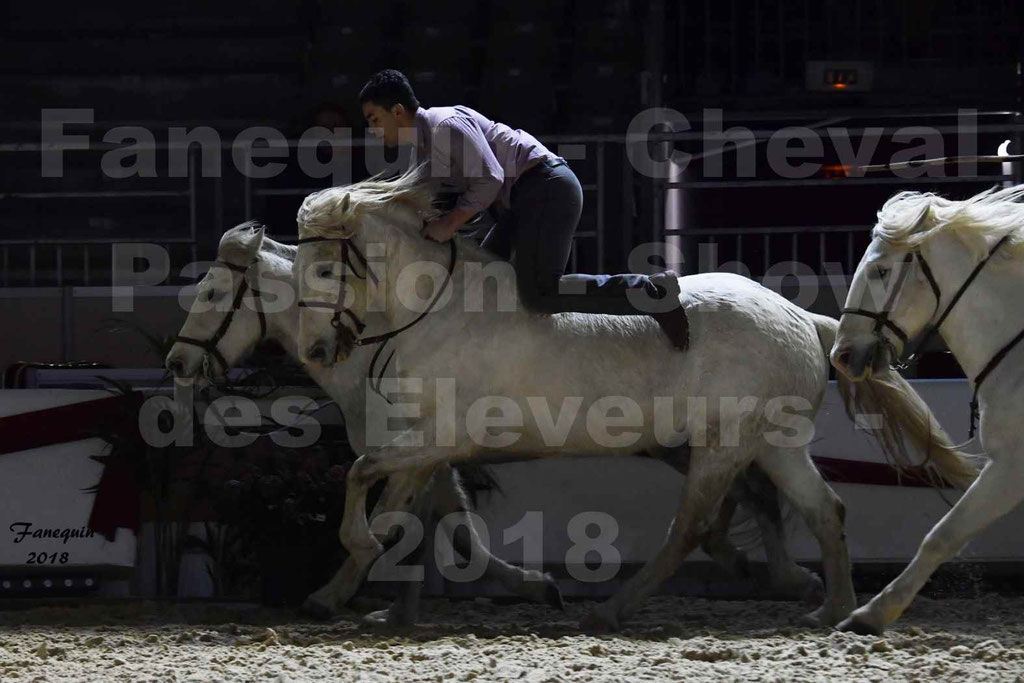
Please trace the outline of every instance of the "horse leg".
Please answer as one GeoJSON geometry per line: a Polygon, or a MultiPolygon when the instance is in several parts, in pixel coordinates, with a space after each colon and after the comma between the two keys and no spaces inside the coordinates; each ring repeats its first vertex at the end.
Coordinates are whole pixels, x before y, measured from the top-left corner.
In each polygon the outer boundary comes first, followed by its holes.
{"type": "Polygon", "coordinates": [[[720,507],[718,514],[701,543],[701,549],[715,562],[733,577],[745,578],[750,575],[749,561],[745,553],[737,548],[732,542],[729,536],[732,519],[739,504],[739,499],[733,487],[725,497],[720,507]]]}
{"type": "MultiPolygon", "coordinates": [[[[759,528],[766,553],[771,591],[773,595],[785,599],[818,600],[823,593],[823,584],[817,575],[798,565],[792,560],[785,543],[785,533],[777,490],[771,480],[753,463],[735,478],[714,522],[701,543],[701,547],[708,556],[732,575],[745,578],[750,575],[747,555],[735,546],[729,537],[730,525],[738,504],[751,511],[759,528]]],[[[689,445],[656,451],[655,455],[685,476],[689,463],[689,445]]]]}
{"type": "MultiPolygon", "coordinates": [[[[358,566],[366,572],[382,551],[381,543],[371,534],[366,513],[366,499],[368,490],[377,480],[403,472],[416,471],[432,471],[434,467],[457,457],[458,451],[452,448],[431,446],[424,447],[390,446],[362,455],[353,464],[347,476],[345,510],[339,534],[342,544],[358,566]]],[[[396,443],[408,443],[407,437],[401,435],[396,443]]],[[[413,429],[424,429],[422,425],[413,429]]]]}
{"type": "MultiPolygon", "coordinates": [[[[363,622],[371,625],[382,626],[409,626],[415,624],[417,620],[423,581],[418,578],[402,578],[395,581],[397,588],[396,598],[389,608],[369,613],[362,618],[363,622]]],[[[436,520],[431,513],[436,499],[436,490],[438,478],[446,474],[438,471],[433,479],[429,480],[423,490],[413,494],[411,511],[420,520],[420,530],[425,529],[428,522],[432,523],[436,520]]],[[[402,560],[404,566],[422,566],[426,551],[426,536],[422,533],[414,551],[402,560]]],[[[408,506],[409,498],[399,499],[408,506]]],[[[404,529],[404,533],[409,533],[409,529],[404,529]]]]}
{"type": "Polygon", "coordinates": [[[786,543],[786,531],[781,509],[779,491],[762,469],[754,463],[738,476],[734,488],[742,491],[741,504],[750,510],[759,529],[766,556],[769,579],[769,591],[773,598],[814,602],[822,601],[824,594],[824,584],[816,574],[797,564],[790,555],[786,543]]]}
{"type": "Polygon", "coordinates": [[[656,555],[645,564],[642,569],[625,582],[621,589],[607,601],[596,606],[581,624],[585,629],[616,630],[622,619],[633,613],[647,597],[655,591],[659,585],[676,571],[690,552],[695,549],[709,529],[711,522],[737,472],[745,466],[750,456],[742,449],[735,447],[692,447],[689,470],[684,487],[684,495],[679,509],[670,527],[666,540],[656,555]]]}
{"type": "Polygon", "coordinates": [[[495,579],[507,589],[533,602],[544,603],[561,610],[564,606],[561,594],[553,577],[541,571],[529,570],[512,565],[493,555],[487,545],[483,543],[473,521],[480,518],[470,512],[469,502],[456,471],[446,464],[439,469],[448,470],[449,476],[439,473],[434,500],[434,510],[446,532],[450,534],[454,550],[467,559],[476,556],[487,557],[485,574],[495,579]]]}
{"type": "MultiPolygon", "coordinates": [[[[454,549],[466,558],[477,556],[487,557],[486,574],[496,579],[508,589],[534,602],[543,602],[559,609],[565,609],[561,595],[552,577],[539,571],[523,569],[512,565],[492,555],[487,545],[482,542],[474,521],[478,519],[470,511],[469,501],[455,470],[449,464],[438,467],[434,482],[429,493],[420,497],[427,499],[419,511],[420,519],[430,516],[442,526],[451,536],[454,549]]],[[[408,625],[415,622],[422,582],[402,581],[397,599],[390,608],[366,615],[363,620],[373,624],[408,625]]],[[[415,556],[408,558],[417,562],[422,561],[425,545],[421,543],[415,556]]]]}
{"type": "MultiPolygon", "coordinates": [[[[741,474],[734,481],[721,505],[718,515],[701,542],[701,548],[711,559],[733,576],[744,578],[749,576],[749,562],[745,554],[734,545],[729,537],[730,526],[738,504],[748,497],[740,482],[741,474]]],[[[686,477],[690,461],[690,448],[688,444],[672,448],[651,449],[650,453],[686,477]]]]}
{"type": "Polygon", "coordinates": [[[822,552],[826,592],[824,605],[803,618],[806,624],[816,626],[830,626],[836,624],[856,607],[849,556],[843,528],[845,509],[842,502],[825,482],[811,460],[806,447],[788,448],[774,448],[759,455],[757,462],[779,489],[798,510],[819,542],[822,552]]]}
{"type": "MultiPolygon", "coordinates": [[[[350,554],[345,559],[342,566],[326,584],[308,596],[303,605],[304,611],[322,618],[328,618],[341,610],[362,584],[372,563],[361,563],[350,554]]],[[[398,474],[389,478],[383,493],[374,508],[371,518],[376,518],[381,512],[407,510],[415,492],[429,476],[431,472],[414,471],[398,474]]],[[[365,514],[365,498],[362,506],[365,514]]],[[[379,542],[387,539],[379,537],[379,542]]]]}
{"type": "Polygon", "coordinates": [[[971,537],[1017,506],[1024,497],[1024,461],[993,460],[987,464],[976,481],[953,507],[926,536],[914,558],[902,573],[867,604],[855,611],[838,628],[863,634],[881,634],[887,626],[900,616],[938,566],[955,555],[971,537]]]}

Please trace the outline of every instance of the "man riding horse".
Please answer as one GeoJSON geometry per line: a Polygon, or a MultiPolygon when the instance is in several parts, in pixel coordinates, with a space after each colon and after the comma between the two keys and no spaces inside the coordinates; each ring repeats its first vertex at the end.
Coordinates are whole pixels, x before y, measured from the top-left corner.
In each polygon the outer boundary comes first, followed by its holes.
{"type": "Polygon", "coordinates": [[[375,74],[359,93],[363,112],[372,133],[390,146],[414,143],[418,160],[428,160],[427,176],[455,198],[454,207],[422,228],[424,238],[446,243],[477,214],[491,209],[498,219],[481,244],[507,261],[513,258],[519,293],[526,308],[543,313],[575,312],[620,315],[653,315],[674,345],[684,350],[688,343],[688,319],[679,304],[678,274],[671,270],[651,276],[636,274],[601,275],[565,274],[575,231],[582,212],[583,193],[580,183],[564,159],[558,157],[527,132],[496,122],[465,106],[423,108],[404,74],[390,69],[375,74]]]}

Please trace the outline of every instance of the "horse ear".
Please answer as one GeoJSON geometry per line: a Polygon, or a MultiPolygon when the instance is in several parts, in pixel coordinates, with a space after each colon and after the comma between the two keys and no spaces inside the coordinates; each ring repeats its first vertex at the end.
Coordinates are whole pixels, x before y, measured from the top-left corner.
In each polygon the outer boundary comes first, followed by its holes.
{"type": "Polygon", "coordinates": [[[262,247],[263,241],[265,234],[265,226],[254,223],[249,226],[248,233],[243,232],[241,242],[245,252],[252,259],[256,258],[262,247]]]}
{"type": "Polygon", "coordinates": [[[346,213],[349,209],[350,203],[350,193],[346,193],[342,201],[340,209],[342,213],[346,213]]]}
{"type": "Polygon", "coordinates": [[[234,227],[224,233],[218,247],[218,256],[224,258],[234,258],[254,260],[257,256],[262,247],[265,227],[255,222],[247,222],[234,227]]]}

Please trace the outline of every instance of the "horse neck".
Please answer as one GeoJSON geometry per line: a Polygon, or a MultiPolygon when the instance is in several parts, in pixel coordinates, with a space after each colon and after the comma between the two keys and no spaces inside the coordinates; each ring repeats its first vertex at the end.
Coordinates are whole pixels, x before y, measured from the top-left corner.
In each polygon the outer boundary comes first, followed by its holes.
{"type": "MultiPolygon", "coordinates": [[[[998,252],[966,289],[938,332],[969,378],[973,380],[1000,349],[1012,339],[1024,326],[1024,316],[1019,305],[1020,292],[1024,289],[1024,269],[1000,262],[1000,256],[998,252]]],[[[922,255],[929,263],[943,293],[940,311],[944,310],[969,277],[979,261],[968,257],[964,245],[954,236],[948,233],[934,236],[922,248],[922,255]]]]}
{"type": "MultiPolygon", "coordinates": [[[[446,325],[449,318],[463,316],[467,305],[483,305],[484,313],[496,311],[495,296],[484,293],[494,291],[493,286],[485,287],[484,280],[495,277],[495,271],[487,266],[499,260],[488,255],[468,239],[456,238],[456,261],[447,286],[450,291],[420,323],[425,326],[446,325]]],[[[395,329],[412,321],[420,314],[408,309],[398,298],[397,278],[402,271],[413,264],[423,262],[436,263],[446,271],[451,263],[451,248],[449,244],[440,244],[426,240],[417,235],[402,234],[389,248],[394,253],[388,256],[387,286],[386,323],[389,329],[395,329]]],[[[505,268],[498,276],[500,295],[503,304],[508,303],[512,311],[523,311],[511,264],[501,263],[505,268]]],[[[484,323],[481,311],[475,311],[471,321],[484,323]]],[[[500,315],[510,315],[506,307],[500,315]]],[[[436,290],[430,294],[430,301],[437,294],[436,290]]],[[[434,279],[439,285],[441,280],[434,279]]]]}

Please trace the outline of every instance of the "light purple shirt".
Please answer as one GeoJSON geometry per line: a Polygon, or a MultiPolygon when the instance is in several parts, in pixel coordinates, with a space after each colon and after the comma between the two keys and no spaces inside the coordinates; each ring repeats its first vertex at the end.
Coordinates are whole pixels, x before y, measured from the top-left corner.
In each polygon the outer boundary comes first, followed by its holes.
{"type": "Polygon", "coordinates": [[[429,161],[431,179],[448,191],[461,193],[455,207],[479,212],[487,209],[497,201],[500,208],[509,209],[511,189],[517,178],[538,160],[556,157],[529,133],[493,121],[465,106],[419,108],[415,114],[417,134],[417,160],[429,161]]]}

